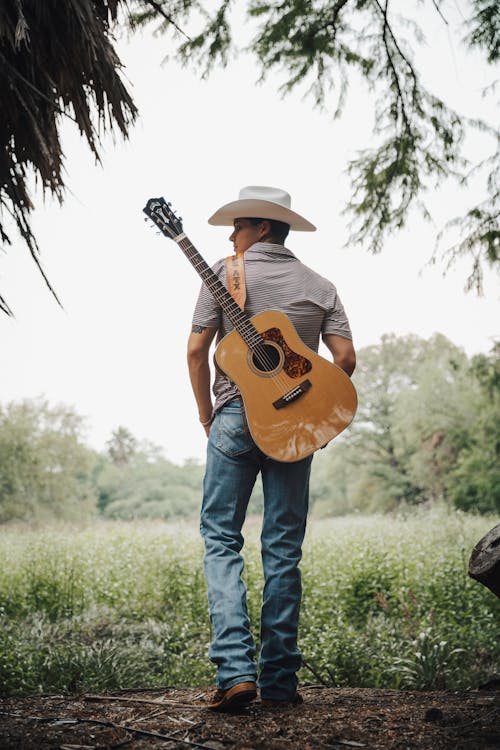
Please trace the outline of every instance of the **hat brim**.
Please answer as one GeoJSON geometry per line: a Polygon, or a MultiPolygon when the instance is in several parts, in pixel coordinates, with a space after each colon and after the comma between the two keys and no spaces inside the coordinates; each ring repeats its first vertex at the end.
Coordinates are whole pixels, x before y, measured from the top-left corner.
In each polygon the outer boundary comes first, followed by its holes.
{"type": "Polygon", "coordinates": [[[316,231],[316,227],[303,217],[289,209],[274,202],[255,199],[241,199],[227,204],[223,206],[208,219],[209,224],[217,226],[232,226],[235,220],[239,218],[254,218],[271,219],[283,222],[289,225],[291,230],[300,231],[316,231]]]}

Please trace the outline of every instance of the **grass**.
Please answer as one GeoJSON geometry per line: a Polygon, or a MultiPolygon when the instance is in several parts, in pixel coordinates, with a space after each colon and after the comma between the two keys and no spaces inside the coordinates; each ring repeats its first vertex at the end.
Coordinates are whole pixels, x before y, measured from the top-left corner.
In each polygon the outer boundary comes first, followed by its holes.
{"type": "MultiPolygon", "coordinates": [[[[210,635],[202,567],[202,546],[195,525],[99,523],[92,527],[55,527],[35,530],[5,527],[0,532],[0,693],[9,695],[115,689],[135,686],[190,685],[212,684],[215,672],[207,657],[210,635]]],[[[300,679],[332,685],[407,688],[460,688],[476,686],[498,671],[500,656],[500,599],[467,576],[468,559],[475,543],[496,523],[495,519],[471,516],[439,509],[397,518],[384,516],[352,517],[310,523],[302,565],[304,589],[300,638],[305,663],[300,679]]],[[[259,526],[256,519],[248,519],[245,574],[251,620],[257,634],[262,582],[258,544],[259,526]]]]}

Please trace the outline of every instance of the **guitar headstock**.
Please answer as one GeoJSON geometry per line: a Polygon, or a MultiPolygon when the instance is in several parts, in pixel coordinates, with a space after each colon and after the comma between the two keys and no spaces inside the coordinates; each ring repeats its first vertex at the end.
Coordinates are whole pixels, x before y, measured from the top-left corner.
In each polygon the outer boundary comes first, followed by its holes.
{"type": "Polygon", "coordinates": [[[182,221],[181,217],[177,217],[171,207],[171,203],[167,203],[163,197],[158,198],[153,198],[149,199],[143,211],[155,224],[165,236],[174,239],[178,236],[183,233],[182,221]]]}

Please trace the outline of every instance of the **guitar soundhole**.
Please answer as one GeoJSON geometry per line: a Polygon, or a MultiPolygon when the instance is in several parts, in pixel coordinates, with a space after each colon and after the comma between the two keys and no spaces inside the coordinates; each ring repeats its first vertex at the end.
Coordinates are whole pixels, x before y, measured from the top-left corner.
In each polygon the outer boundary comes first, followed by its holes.
{"type": "Polygon", "coordinates": [[[274,371],[283,364],[283,355],[281,350],[274,344],[263,344],[256,347],[251,356],[251,362],[256,370],[263,373],[269,373],[274,371]]]}

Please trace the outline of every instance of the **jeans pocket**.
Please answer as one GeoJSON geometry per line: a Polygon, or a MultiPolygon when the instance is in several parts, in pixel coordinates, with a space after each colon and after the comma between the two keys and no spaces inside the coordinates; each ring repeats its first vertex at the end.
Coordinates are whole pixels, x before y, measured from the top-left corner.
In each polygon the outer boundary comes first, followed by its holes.
{"type": "Polygon", "coordinates": [[[245,425],[241,410],[229,407],[222,409],[212,427],[211,434],[215,426],[215,434],[213,438],[214,445],[225,454],[229,456],[237,456],[249,452],[254,448],[254,444],[245,425]]]}

